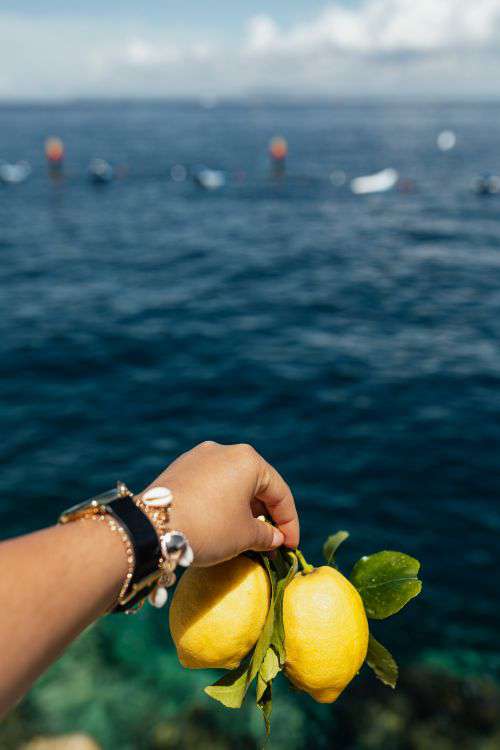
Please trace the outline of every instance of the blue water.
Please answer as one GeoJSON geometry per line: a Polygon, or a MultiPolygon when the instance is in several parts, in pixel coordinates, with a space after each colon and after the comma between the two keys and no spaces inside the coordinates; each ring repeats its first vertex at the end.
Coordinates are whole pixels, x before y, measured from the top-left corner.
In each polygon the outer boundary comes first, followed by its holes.
{"type": "Polygon", "coordinates": [[[385,629],[386,639],[402,662],[427,651],[475,655],[488,670],[499,664],[499,614],[496,557],[500,527],[498,458],[500,446],[500,197],[480,198],[470,192],[470,180],[481,171],[500,169],[500,106],[484,105],[223,105],[207,110],[193,104],[88,104],[0,108],[0,158],[31,160],[34,170],[26,184],[0,188],[1,496],[0,525],[3,538],[52,522],[62,507],[111,486],[119,477],[138,490],[181,451],[204,439],[250,442],[282,471],[295,493],[301,517],[304,553],[316,561],[326,533],[347,527],[353,536],[341,558],[347,569],[362,554],[385,548],[401,549],[421,559],[425,594],[385,629]],[[361,198],[329,181],[331,170],[343,170],[350,177],[392,165],[415,183],[415,190],[361,198]],[[169,178],[171,164],[201,163],[229,171],[228,186],[211,194],[169,178]],[[100,189],[88,184],[84,169],[93,155],[129,166],[126,178],[100,189]],[[67,143],[66,180],[52,185],[43,164],[43,140],[56,133],[67,143]],[[276,132],[289,140],[288,179],[269,179],[265,146],[276,132]],[[435,147],[436,134],[446,127],[457,131],[457,149],[441,154],[435,147]]]}

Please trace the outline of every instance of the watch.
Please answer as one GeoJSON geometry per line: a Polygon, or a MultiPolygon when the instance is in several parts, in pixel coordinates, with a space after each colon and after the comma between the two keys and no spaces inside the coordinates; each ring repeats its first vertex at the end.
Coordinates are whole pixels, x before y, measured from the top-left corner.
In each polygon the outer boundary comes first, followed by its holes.
{"type": "Polygon", "coordinates": [[[118,482],[116,488],[105,492],[67,509],[59,516],[59,523],[63,524],[81,519],[107,514],[111,515],[125,531],[129,538],[134,550],[135,562],[134,570],[127,590],[120,604],[116,605],[112,612],[122,612],[130,610],[155,589],[160,574],[158,563],[161,556],[160,542],[155,528],[147,516],[133,500],[133,494],[123,482],[118,482]]]}

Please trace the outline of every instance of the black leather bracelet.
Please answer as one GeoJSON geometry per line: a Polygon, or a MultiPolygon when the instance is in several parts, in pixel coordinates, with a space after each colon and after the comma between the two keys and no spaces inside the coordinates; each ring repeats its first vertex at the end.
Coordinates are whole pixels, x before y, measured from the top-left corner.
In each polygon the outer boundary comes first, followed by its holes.
{"type": "MultiPolygon", "coordinates": [[[[127,496],[113,501],[106,505],[106,509],[124,529],[128,535],[134,550],[135,560],[134,572],[127,591],[131,591],[145,579],[158,573],[158,569],[161,552],[158,537],[154,527],[146,515],[135,503],[131,497],[127,496]]],[[[110,612],[120,613],[131,609],[150,593],[156,585],[155,581],[143,587],[125,604],[119,604],[110,612]]]]}

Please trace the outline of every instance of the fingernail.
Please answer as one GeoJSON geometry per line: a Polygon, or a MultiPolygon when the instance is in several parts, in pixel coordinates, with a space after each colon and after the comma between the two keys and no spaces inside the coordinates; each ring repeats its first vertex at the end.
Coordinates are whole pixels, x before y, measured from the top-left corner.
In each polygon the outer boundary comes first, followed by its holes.
{"type": "Polygon", "coordinates": [[[273,530],[273,537],[272,544],[273,548],[278,547],[282,545],[284,541],[284,535],[279,529],[275,528],[273,530]]]}

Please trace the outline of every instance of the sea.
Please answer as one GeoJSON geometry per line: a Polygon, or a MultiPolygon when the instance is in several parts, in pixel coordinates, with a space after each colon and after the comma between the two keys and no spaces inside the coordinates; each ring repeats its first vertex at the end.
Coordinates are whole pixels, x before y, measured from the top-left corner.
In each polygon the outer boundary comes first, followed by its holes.
{"type": "MultiPolygon", "coordinates": [[[[28,160],[33,170],[25,183],[0,185],[0,396],[1,407],[0,530],[2,539],[52,524],[64,507],[109,488],[119,479],[139,491],[179,454],[203,440],[250,443],[280,470],[293,490],[300,516],[303,553],[319,565],[324,537],[342,528],[352,534],[339,553],[339,565],[347,575],[357,558],[384,549],[404,551],[420,560],[424,592],[399,615],[373,628],[402,665],[428,659],[484,675],[500,676],[498,545],[500,526],[500,195],[476,195],[471,184],[480,174],[500,172],[500,104],[475,102],[273,102],[256,100],[228,102],[87,102],[0,105],[0,161],[28,160]],[[354,195],[350,179],[391,167],[400,173],[399,186],[382,194],[354,195]],[[66,144],[63,175],[51,179],[45,163],[44,140],[57,135],[66,144]],[[118,179],[99,186],[88,180],[87,165],[96,156],[110,161],[118,179]],[[275,135],[285,136],[289,149],[284,170],[271,169],[267,148],[275,135]],[[205,191],[191,177],[201,166],[224,172],[225,184],[205,191]],[[453,130],[457,143],[446,152],[435,141],[442,130],[453,130]]],[[[97,673],[103,652],[115,654],[105,673],[125,702],[157,694],[155,660],[170,659],[160,690],[172,701],[171,684],[181,685],[182,669],[174,660],[164,612],[147,612],[135,618],[108,618],[95,628],[100,646],[89,650],[97,673]],[[125,700],[115,677],[119,672],[132,693],[125,700]],[[131,674],[142,682],[139,698],[131,674]]],[[[59,689],[69,695],[73,670],[63,659],[58,673],[59,689]]],[[[40,704],[58,715],[49,680],[40,704]]],[[[111,696],[103,726],[116,708],[111,696]]],[[[72,659],[84,670],[85,653],[72,659]]]]}

